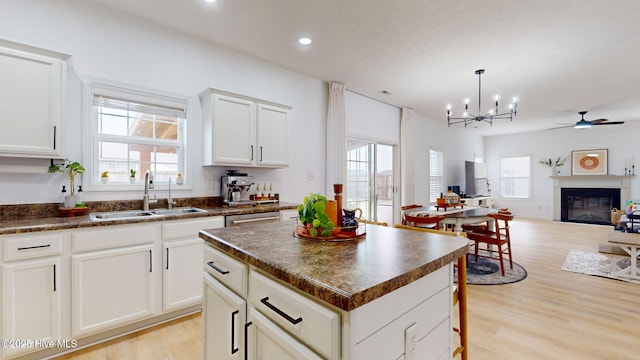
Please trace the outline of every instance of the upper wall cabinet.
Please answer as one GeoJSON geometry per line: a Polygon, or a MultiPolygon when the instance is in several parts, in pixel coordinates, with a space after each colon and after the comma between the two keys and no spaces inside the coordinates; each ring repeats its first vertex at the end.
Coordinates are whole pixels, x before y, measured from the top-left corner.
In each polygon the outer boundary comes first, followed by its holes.
{"type": "Polygon", "coordinates": [[[0,39],[0,129],[0,156],[9,157],[52,158],[61,158],[61,128],[66,70],[66,60],[69,56],[0,39]]]}
{"type": "Polygon", "coordinates": [[[204,165],[221,165],[269,167],[274,168],[287,167],[289,154],[288,147],[288,117],[291,107],[212,89],[207,89],[200,95],[203,108],[203,123],[204,165]]]}

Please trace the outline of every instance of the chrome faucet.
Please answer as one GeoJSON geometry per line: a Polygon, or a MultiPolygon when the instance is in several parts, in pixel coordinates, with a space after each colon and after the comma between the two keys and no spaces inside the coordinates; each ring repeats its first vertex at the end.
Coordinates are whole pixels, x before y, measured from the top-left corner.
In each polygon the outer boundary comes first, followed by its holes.
{"type": "Polygon", "coordinates": [[[168,191],[169,189],[168,199],[168,203],[167,207],[168,209],[172,209],[173,205],[177,205],[177,203],[172,199],[171,194],[171,185],[172,179],[173,178],[169,177],[169,186],[168,191]]]}
{"type": "Polygon", "coordinates": [[[150,189],[154,189],[154,182],[153,175],[148,169],[145,174],[145,185],[143,199],[143,211],[149,211],[149,205],[150,203],[155,204],[157,203],[157,199],[154,193],[153,198],[154,199],[149,200],[149,191],[150,189]]]}

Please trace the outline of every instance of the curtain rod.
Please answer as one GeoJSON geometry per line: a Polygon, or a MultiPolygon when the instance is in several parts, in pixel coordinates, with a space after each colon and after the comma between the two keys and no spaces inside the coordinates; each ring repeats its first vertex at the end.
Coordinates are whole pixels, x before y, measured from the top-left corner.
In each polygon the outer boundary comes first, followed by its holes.
{"type": "Polygon", "coordinates": [[[399,109],[402,109],[403,107],[396,104],[392,103],[388,101],[382,100],[380,99],[364,93],[353,89],[348,87],[345,87],[345,89],[352,92],[357,94],[386,104],[389,105],[396,107],[399,109]]]}

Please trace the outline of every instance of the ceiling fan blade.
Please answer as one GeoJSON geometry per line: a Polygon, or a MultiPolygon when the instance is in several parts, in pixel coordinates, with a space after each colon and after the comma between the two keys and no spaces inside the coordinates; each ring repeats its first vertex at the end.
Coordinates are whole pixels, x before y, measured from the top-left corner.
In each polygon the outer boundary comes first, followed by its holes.
{"type": "Polygon", "coordinates": [[[549,130],[553,130],[565,128],[570,128],[574,126],[572,123],[571,125],[569,125],[557,127],[546,129],[549,130]]]}
{"type": "Polygon", "coordinates": [[[602,122],[607,122],[608,120],[609,119],[600,118],[602,119],[598,119],[590,121],[592,125],[599,124],[604,123],[602,122]]]}
{"type": "Polygon", "coordinates": [[[616,121],[614,122],[608,122],[596,123],[592,123],[593,126],[608,125],[617,125],[624,124],[624,121],[616,121]]]}

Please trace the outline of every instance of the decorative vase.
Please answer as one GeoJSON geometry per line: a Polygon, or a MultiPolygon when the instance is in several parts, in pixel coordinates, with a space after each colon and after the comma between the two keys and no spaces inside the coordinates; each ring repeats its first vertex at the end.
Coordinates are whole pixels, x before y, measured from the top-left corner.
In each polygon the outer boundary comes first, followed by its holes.
{"type": "Polygon", "coordinates": [[[135,185],[136,179],[135,177],[129,177],[129,183],[133,185],[134,183],[135,185]]]}
{"type": "Polygon", "coordinates": [[[109,178],[107,177],[101,177],[100,180],[101,178],[101,183],[104,184],[108,184],[108,182],[109,178]]]}

